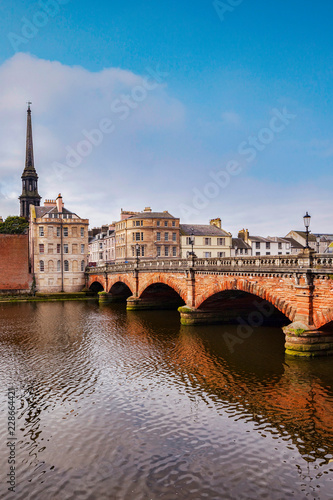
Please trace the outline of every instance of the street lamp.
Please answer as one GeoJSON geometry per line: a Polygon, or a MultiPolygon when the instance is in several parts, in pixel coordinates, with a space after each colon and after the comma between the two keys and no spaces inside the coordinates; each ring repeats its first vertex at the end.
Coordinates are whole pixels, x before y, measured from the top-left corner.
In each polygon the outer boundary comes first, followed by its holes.
{"type": "Polygon", "coordinates": [[[137,267],[139,263],[140,247],[138,243],[137,242],[135,246],[136,254],[136,261],[137,267]]]}
{"type": "Polygon", "coordinates": [[[193,257],[195,257],[194,249],[194,245],[195,239],[194,241],[193,227],[192,230],[191,235],[189,239],[189,243],[191,246],[191,250],[190,255],[193,257]]]}
{"type": "Polygon", "coordinates": [[[304,223],[306,230],[306,247],[304,248],[308,249],[310,248],[309,245],[309,229],[311,217],[308,213],[307,211],[304,217],[303,216],[304,223]]]}

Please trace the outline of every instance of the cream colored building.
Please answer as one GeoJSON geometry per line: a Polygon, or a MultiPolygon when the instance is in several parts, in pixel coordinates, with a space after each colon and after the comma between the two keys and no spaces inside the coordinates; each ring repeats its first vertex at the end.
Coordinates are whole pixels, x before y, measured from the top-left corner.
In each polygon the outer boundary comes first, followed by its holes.
{"type": "Polygon", "coordinates": [[[115,224],[116,262],[132,261],[139,257],[140,260],[162,258],[180,258],[180,242],[179,219],[172,216],[168,211],[158,212],[153,212],[150,207],[146,207],[143,212],[121,212],[121,220],[115,224]]]}
{"type": "Polygon", "coordinates": [[[37,291],[45,293],[60,292],[80,292],[85,285],[84,271],[88,262],[88,230],[89,220],[81,218],[76,214],[68,210],[64,206],[60,193],[56,200],[46,200],[43,207],[31,206],[30,211],[29,235],[31,270],[35,277],[37,291]]]}
{"type": "Polygon", "coordinates": [[[232,235],[221,228],[221,218],[211,220],[209,225],[198,225],[180,224],[181,243],[181,257],[185,259],[189,257],[192,251],[192,246],[191,242],[193,239],[193,250],[197,258],[222,258],[231,256],[232,244],[232,235]]]}
{"type": "Polygon", "coordinates": [[[95,228],[88,233],[95,232],[89,239],[89,260],[88,258],[89,265],[103,266],[103,265],[115,262],[115,223],[108,226],[102,226],[95,234],[96,228],[95,228]]]}

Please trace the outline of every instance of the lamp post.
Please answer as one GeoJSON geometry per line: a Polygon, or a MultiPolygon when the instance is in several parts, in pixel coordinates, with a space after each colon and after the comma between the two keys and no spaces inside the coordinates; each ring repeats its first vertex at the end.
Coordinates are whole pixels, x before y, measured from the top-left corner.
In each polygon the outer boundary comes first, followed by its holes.
{"type": "Polygon", "coordinates": [[[136,262],[137,268],[139,263],[140,247],[138,243],[137,242],[135,246],[136,254],[136,262]]]}
{"type": "Polygon", "coordinates": [[[304,217],[303,216],[304,223],[306,230],[306,247],[304,248],[308,249],[310,248],[309,245],[309,229],[311,217],[308,213],[307,211],[304,217]]]}
{"type": "Polygon", "coordinates": [[[189,243],[191,246],[191,250],[190,254],[192,257],[192,259],[195,255],[194,250],[194,244],[195,240],[194,239],[193,228],[192,231],[191,235],[189,239],[189,243]]]}

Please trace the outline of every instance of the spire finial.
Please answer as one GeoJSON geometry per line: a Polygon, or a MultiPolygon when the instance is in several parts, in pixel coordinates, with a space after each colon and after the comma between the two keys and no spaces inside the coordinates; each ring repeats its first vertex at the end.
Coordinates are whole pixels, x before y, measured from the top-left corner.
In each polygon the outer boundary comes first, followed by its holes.
{"type": "Polygon", "coordinates": [[[28,111],[30,111],[30,105],[33,103],[30,101],[27,102],[28,106],[28,111]]]}

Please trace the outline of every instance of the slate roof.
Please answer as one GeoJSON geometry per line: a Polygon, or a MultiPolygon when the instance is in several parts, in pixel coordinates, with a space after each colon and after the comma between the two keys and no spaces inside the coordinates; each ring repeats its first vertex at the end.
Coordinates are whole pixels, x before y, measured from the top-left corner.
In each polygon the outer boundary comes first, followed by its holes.
{"type": "Polygon", "coordinates": [[[126,220],[133,219],[148,219],[153,218],[172,219],[176,219],[176,218],[166,211],[167,212],[144,212],[138,213],[127,218],[129,219],[126,220]]]}
{"type": "MultiPolygon", "coordinates": [[[[306,238],[306,232],[304,231],[293,231],[296,233],[300,236],[304,238],[305,240],[306,238]]],[[[309,236],[309,241],[316,241],[316,237],[315,235],[310,233],[309,236]]]]}
{"type": "MultiPolygon", "coordinates": [[[[46,215],[53,214],[57,214],[59,213],[57,209],[57,207],[41,206],[40,207],[36,206],[35,208],[36,214],[36,218],[41,218],[45,216],[46,215]]],[[[74,213],[65,208],[63,208],[62,213],[67,214],[69,214],[78,215],[74,213]]]]}
{"type": "Polygon", "coordinates": [[[291,248],[302,249],[304,248],[304,246],[297,242],[295,239],[291,238],[287,237],[289,238],[284,238],[284,240],[286,240],[291,243],[291,248]]]}
{"type": "Polygon", "coordinates": [[[180,234],[182,235],[191,236],[192,234],[195,236],[213,236],[222,237],[231,236],[227,232],[213,225],[199,225],[191,224],[193,225],[187,224],[180,224],[180,234]]]}
{"type": "Polygon", "coordinates": [[[232,238],[232,247],[234,248],[241,249],[251,249],[251,246],[247,243],[241,238],[232,238]]]}

